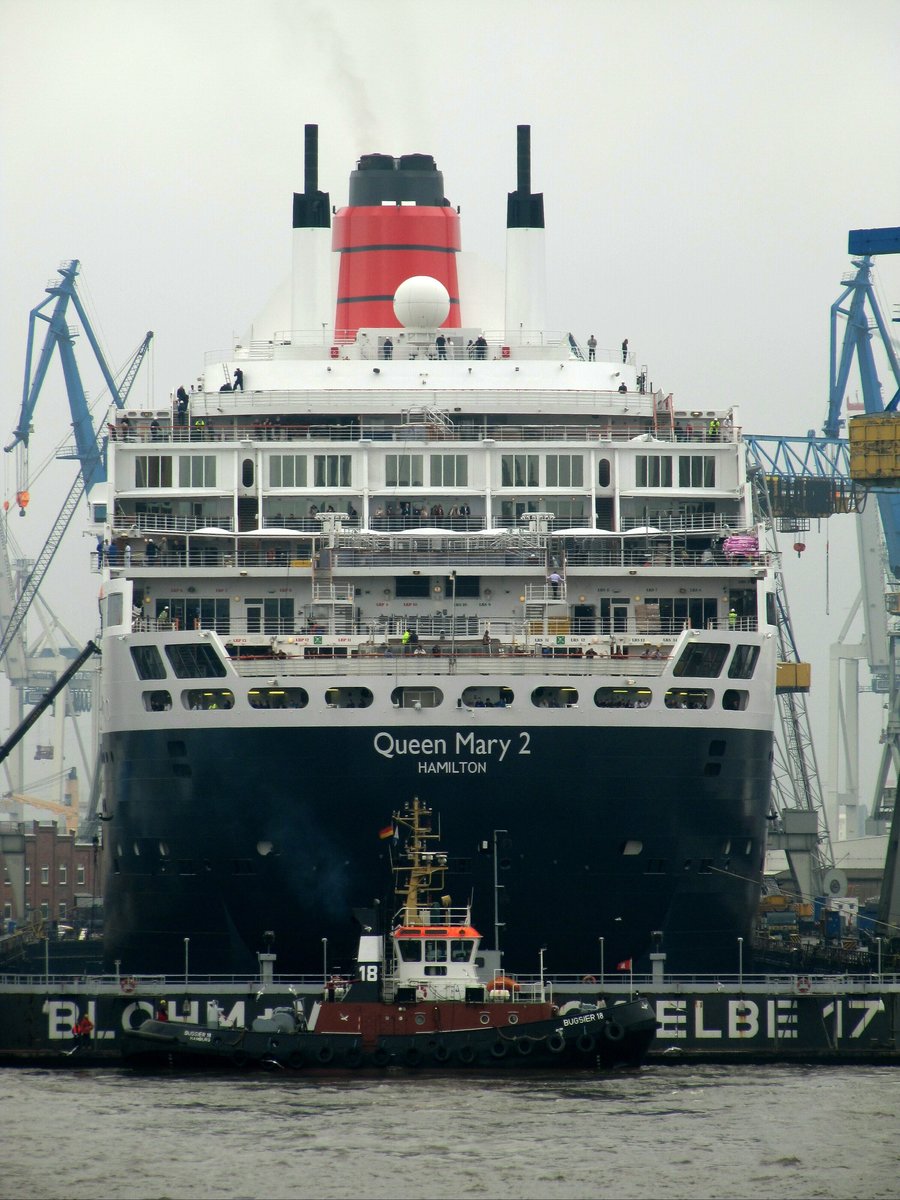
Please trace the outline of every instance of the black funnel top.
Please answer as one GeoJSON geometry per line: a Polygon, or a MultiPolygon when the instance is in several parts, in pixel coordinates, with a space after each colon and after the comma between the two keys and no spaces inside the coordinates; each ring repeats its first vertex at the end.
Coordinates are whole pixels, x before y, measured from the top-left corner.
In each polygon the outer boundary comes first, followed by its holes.
{"type": "Polygon", "coordinates": [[[437,169],[433,156],[422,154],[409,154],[396,158],[383,154],[368,154],[360,158],[356,169],[351,173],[349,188],[349,206],[354,207],[379,206],[383,203],[412,203],[418,206],[449,207],[449,202],[443,194],[444,185],[442,173],[437,169]]]}
{"type": "Polygon", "coordinates": [[[530,125],[518,125],[517,130],[517,190],[508,194],[507,228],[544,228],[543,194],[532,194],[531,189],[531,168],[530,125]]]}
{"type": "Polygon", "coordinates": [[[330,209],[329,194],[318,190],[318,125],[306,124],[305,129],[305,156],[304,192],[293,196],[293,228],[330,228],[330,209]]]}

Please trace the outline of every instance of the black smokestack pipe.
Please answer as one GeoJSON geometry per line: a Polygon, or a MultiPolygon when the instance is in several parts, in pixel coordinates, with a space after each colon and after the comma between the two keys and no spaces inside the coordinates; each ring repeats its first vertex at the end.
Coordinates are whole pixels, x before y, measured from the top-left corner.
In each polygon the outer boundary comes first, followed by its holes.
{"type": "Polygon", "coordinates": [[[313,124],[305,124],[305,162],[304,191],[308,196],[318,190],[318,126],[313,124]]]}
{"type": "Polygon", "coordinates": [[[531,177],[530,125],[517,125],[517,189],[519,193],[531,194],[531,177]]]}
{"type": "Polygon", "coordinates": [[[544,229],[543,194],[532,194],[531,189],[531,168],[530,125],[518,125],[517,130],[517,191],[508,194],[507,221],[507,228],[525,228],[544,229]]]}
{"type": "Polygon", "coordinates": [[[293,228],[329,228],[331,214],[328,194],[318,190],[318,125],[308,124],[305,127],[305,173],[303,193],[293,193],[293,228]]]}

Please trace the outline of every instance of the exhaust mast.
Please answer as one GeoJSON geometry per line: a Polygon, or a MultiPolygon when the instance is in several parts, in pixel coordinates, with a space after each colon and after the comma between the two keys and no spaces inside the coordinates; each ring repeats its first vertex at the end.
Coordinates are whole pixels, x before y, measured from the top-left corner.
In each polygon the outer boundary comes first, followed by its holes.
{"type": "Polygon", "coordinates": [[[543,194],[531,192],[531,164],[530,125],[518,125],[517,130],[517,190],[508,194],[507,217],[506,292],[505,317],[506,338],[511,342],[521,345],[539,341],[545,325],[546,283],[543,194]]]}
{"type": "Polygon", "coordinates": [[[306,124],[304,132],[304,191],[293,195],[292,231],[291,330],[299,333],[331,327],[334,312],[330,238],[331,216],[329,194],[318,189],[318,125],[306,124]]]}

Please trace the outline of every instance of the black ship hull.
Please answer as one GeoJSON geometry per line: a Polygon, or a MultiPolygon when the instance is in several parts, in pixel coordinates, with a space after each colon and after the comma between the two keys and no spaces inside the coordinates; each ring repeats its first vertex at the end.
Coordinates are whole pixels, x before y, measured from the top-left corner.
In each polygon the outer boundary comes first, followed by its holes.
{"type": "Polygon", "coordinates": [[[109,822],[105,840],[106,958],[128,972],[178,972],[188,959],[191,973],[251,972],[271,931],[280,974],[351,968],[357,935],[352,909],[375,904],[392,913],[389,861],[394,840],[378,840],[392,813],[416,793],[442,814],[442,841],[452,859],[449,885],[459,899],[474,895],[473,916],[490,949],[497,937],[510,970],[536,969],[541,948],[552,971],[608,972],[629,959],[637,971],[661,940],[670,972],[734,971],[740,937],[749,939],[762,871],[771,771],[772,732],[730,728],[495,727],[481,724],[471,733],[431,726],[349,728],[304,727],[121,732],[103,738],[109,822]]]}

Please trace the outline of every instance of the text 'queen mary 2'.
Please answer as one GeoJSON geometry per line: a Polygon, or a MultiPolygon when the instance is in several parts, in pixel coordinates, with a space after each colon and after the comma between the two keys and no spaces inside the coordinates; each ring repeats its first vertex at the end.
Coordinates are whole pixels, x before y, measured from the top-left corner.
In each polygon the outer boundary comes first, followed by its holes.
{"type": "Polygon", "coordinates": [[[508,196],[505,311],[492,311],[461,249],[458,217],[431,156],[366,154],[351,175],[349,205],[335,212],[317,182],[317,127],[307,126],[305,192],[294,196],[292,282],[231,351],[207,356],[202,373],[156,411],[126,413],[110,446],[108,552],[102,564],[106,953],[128,971],[182,970],[187,937],[192,971],[250,971],[271,930],[280,972],[318,972],[323,960],[348,967],[358,934],[350,912],[390,893],[391,813],[419,793],[441,816],[451,889],[501,946],[507,969],[534,970],[542,947],[549,970],[598,972],[600,937],[608,963],[646,958],[659,931],[671,970],[713,970],[734,965],[737,938],[749,935],[761,877],[772,760],[775,683],[774,581],[748,483],[740,426],[725,397],[716,411],[693,411],[654,387],[626,341],[612,350],[543,328],[543,197],[530,191],[529,128],[519,127],[517,189],[508,196]]]}

